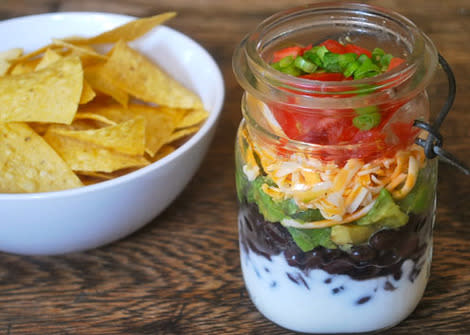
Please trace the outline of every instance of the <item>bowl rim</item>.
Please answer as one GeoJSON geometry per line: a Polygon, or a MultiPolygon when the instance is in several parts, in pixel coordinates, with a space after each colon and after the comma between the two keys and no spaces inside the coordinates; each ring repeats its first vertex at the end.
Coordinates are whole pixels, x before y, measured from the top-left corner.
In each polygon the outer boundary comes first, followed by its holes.
{"type": "MultiPolygon", "coordinates": [[[[220,96],[216,97],[213,109],[209,111],[209,116],[205,121],[201,128],[184,143],[171,153],[155,162],[126,174],[112,179],[99,182],[95,184],[69,189],[53,191],[29,193],[0,193],[0,200],[22,200],[62,198],[78,196],[90,192],[101,191],[121,185],[132,181],[151,171],[156,170],[180,157],[207,135],[212,128],[215,127],[222,110],[225,99],[225,84],[221,70],[214,58],[204,47],[195,40],[187,35],[173,28],[163,25],[157,27],[174,34],[180,38],[194,45],[208,60],[213,65],[215,74],[214,81],[218,82],[221,90],[220,96]]],[[[10,22],[60,16],[68,17],[77,16],[88,16],[92,15],[112,18],[120,20],[124,23],[140,17],[122,14],[106,12],[88,11],[71,11],[69,12],[59,12],[35,14],[16,17],[0,21],[0,25],[10,22]]]]}

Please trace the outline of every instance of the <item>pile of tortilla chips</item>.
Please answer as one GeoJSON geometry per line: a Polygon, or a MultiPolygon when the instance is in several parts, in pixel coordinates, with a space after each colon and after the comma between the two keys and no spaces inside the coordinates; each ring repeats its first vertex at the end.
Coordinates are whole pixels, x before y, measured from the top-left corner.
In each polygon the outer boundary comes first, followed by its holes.
{"type": "Polygon", "coordinates": [[[20,48],[0,52],[0,193],[43,192],[78,187],[117,177],[147,165],[169,154],[188,136],[196,132],[208,115],[199,97],[143,55],[129,46],[128,42],[140,37],[158,25],[173,17],[175,13],[170,12],[147,18],[135,20],[111,30],[90,38],[71,37],[59,40],[52,40],[50,44],[25,55],[20,48]],[[112,44],[110,51],[104,54],[97,51],[97,47],[104,44],[112,44]]]}

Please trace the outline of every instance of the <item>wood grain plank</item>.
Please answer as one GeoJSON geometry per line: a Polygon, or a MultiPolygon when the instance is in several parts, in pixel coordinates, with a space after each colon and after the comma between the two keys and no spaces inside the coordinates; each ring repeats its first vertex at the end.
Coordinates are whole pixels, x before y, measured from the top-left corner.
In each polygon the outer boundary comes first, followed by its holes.
{"type": "MultiPolygon", "coordinates": [[[[241,117],[240,102],[242,91],[232,74],[231,59],[234,49],[244,35],[265,18],[278,10],[307,3],[307,1],[188,0],[1,0],[0,5],[0,19],[56,11],[106,11],[138,16],[144,16],[175,9],[179,14],[169,25],[191,36],[209,50],[221,67],[226,83],[226,98],[223,115],[210,150],[195,178],[165,212],[142,229],[121,241],[90,251],[54,257],[29,257],[0,253],[0,334],[269,334],[290,334],[266,320],[254,308],[243,285],[238,252],[237,209],[234,182],[233,140],[241,117]]],[[[452,335],[470,334],[470,179],[445,164],[440,164],[439,195],[432,274],[424,297],[415,312],[400,325],[383,333],[390,335],[415,334],[452,335]]],[[[470,164],[470,87],[469,42],[470,4],[468,0],[377,0],[365,2],[395,9],[410,18],[430,36],[455,70],[458,86],[458,95],[454,106],[442,129],[446,148],[470,164]]],[[[439,72],[429,90],[435,114],[445,99],[445,77],[439,72]]]]}

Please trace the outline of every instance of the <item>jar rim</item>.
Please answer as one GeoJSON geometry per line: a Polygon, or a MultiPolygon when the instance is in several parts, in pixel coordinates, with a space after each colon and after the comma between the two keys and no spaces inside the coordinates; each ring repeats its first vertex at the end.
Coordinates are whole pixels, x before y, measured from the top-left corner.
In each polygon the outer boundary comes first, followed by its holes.
{"type": "MultiPolygon", "coordinates": [[[[368,102],[380,103],[389,100],[393,97],[394,101],[409,99],[424,90],[431,80],[437,65],[437,50],[432,42],[411,20],[396,12],[382,7],[359,3],[335,3],[327,2],[296,7],[279,12],[262,21],[253,32],[247,34],[235,51],[233,59],[233,69],[236,77],[241,86],[251,94],[263,101],[273,101],[277,103],[291,105],[336,108],[354,108],[364,103],[362,93],[367,89],[368,102]],[[410,52],[405,62],[388,72],[372,77],[350,81],[319,81],[296,77],[285,74],[272,68],[262,57],[263,39],[269,32],[277,27],[283,22],[305,16],[328,12],[356,13],[361,16],[361,22],[355,22],[357,29],[371,23],[366,20],[375,16],[402,26],[413,41],[410,52]],[[290,97],[294,94],[296,98],[294,103],[290,97]],[[337,99],[342,95],[348,99],[337,99]],[[426,56],[426,64],[423,63],[426,56]]],[[[293,30],[282,34],[284,39],[293,30]]]]}

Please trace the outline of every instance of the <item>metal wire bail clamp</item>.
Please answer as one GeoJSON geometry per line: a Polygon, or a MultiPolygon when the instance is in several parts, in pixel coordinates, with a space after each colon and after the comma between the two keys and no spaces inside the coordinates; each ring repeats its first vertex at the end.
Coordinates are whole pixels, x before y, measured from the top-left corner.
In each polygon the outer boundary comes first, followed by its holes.
{"type": "Polygon", "coordinates": [[[439,132],[439,129],[445,118],[449,112],[454,102],[456,93],[456,84],[455,77],[452,70],[447,62],[441,54],[438,55],[439,62],[447,76],[449,84],[448,97],[438,116],[432,125],[428,123],[418,120],[414,120],[414,126],[426,131],[428,135],[427,139],[417,138],[415,143],[424,148],[425,155],[428,159],[432,159],[437,156],[445,162],[459,169],[467,175],[470,175],[470,170],[466,165],[451,154],[442,148],[443,142],[442,136],[439,132]]]}

